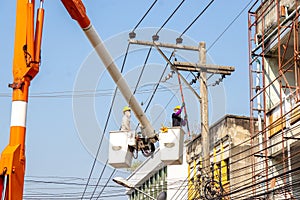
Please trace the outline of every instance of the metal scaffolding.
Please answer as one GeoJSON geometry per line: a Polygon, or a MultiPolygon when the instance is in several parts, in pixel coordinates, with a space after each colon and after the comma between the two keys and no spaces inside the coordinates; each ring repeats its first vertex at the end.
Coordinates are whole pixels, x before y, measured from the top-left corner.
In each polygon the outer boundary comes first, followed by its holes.
{"type": "Polygon", "coordinates": [[[250,92],[250,120],[252,167],[252,192],[254,196],[259,198],[284,199],[299,199],[299,193],[299,160],[299,131],[300,123],[299,97],[300,73],[299,64],[299,0],[271,0],[257,1],[252,6],[248,13],[249,68],[250,92]]]}

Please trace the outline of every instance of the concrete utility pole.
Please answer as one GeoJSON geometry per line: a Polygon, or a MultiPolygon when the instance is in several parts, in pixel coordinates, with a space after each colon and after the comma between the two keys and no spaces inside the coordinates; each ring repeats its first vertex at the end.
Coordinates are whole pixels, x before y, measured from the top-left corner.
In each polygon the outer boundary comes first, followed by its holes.
{"type": "MultiPolygon", "coordinates": [[[[207,79],[206,72],[202,70],[200,74],[199,80],[200,84],[201,106],[200,104],[201,112],[201,128],[202,140],[203,166],[205,171],[208,171],[210,165],[209,152],[209,137],[208,108],[208,100],[207,83],[207,79]]],[[[204,42],[200,42],[199,47],[199,61],[200,65],[205,65],[206,63],[206,45],[204,42]]]]}
{"type": "Polygon", "coordinates": [[[184,82],[194,93],[200,102],[201,124],[202,147],[203,159],[203,166],[206,172],[208,172],[210,168],[210,163],[209,148],[210,144],[209,135],[208,105],[207,79],[207,73],[217,74],[222,75],[230,75],[235,70],[234,67],[228,66],[224,66],[209,64],[206,63],[206,46],[205,42],[200,42],[198,47],[190,46],[186,46],[182,45],[161,43],[156,41],[151,42],[134,40],[130,39],[129,42],[133,44],[143,45],[150,46],[154,46],[169,64],[173,70],[180,75],[184,82]],[[199,63],[181,62],[175,61],[172,64],[160,49],[160,47],[163,48],[179,49],[184,50],[199,51],[199,63]],[[200,84],[200,97],[185,79],[178,71],[184,71],[199,72],[200,75],[198,80],[200,84]]]}

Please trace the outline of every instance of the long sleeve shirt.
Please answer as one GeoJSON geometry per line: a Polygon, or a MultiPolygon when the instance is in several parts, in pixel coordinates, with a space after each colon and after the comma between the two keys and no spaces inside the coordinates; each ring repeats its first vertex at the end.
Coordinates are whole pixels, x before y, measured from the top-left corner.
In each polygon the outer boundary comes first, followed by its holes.
{"type": "Polygon", "coordinates": [[[183,120],[180,116],[180,115],[182,111],[182,109],[179,109],[178,111],[172,114],[172,126],[185,126],[186,123],[185,120],[183,120]]]}
{"type": "Polygon", "coordinates": [[[131,130],[130,125],[130,112],[128,111],[126,111],[123,116],[122,119],[121,127],[121,131],[129,131],[131,130]]]}

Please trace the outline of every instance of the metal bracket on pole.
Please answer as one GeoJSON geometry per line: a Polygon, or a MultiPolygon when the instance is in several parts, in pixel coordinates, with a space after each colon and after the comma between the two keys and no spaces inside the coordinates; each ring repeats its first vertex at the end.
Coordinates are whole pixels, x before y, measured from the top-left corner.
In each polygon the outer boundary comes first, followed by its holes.
{"type": "Polygon", "coordinates": [[[172,70],[173,70],[181,77],[183,81],[196,96],[201,103],[201,98],[198,94],[191,86],[186,80],[179,72],[176,68],[174,68],[172,63],[170,61],[166,56],[156,44],[154,43],[155,48],[158,50],[158,51],[168,63],[171,66],[172,70]]]}
{"type": "Polygon", "coordinates": [[[204,71],[208,73],[221,74],[227,75],[231,75],[231,71],[232,73],[235,69],[234,67],[230,66],[222,66],[211,64],[199,65],[201,64],[186,62],[180,62],[176,61],[175,60],[174,65],[178,70],[189,71],[197,72],[204,71]]]}

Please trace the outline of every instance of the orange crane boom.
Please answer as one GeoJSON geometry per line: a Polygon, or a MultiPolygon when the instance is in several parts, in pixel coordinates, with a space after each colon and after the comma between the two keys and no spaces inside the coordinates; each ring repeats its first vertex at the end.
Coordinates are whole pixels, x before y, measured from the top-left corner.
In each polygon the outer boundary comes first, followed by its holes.
{"type": "Polygon", "coordinates": [[[41,42],[44,16],[43,1],[40,1],[40,7],[37,12],[36,25],[34,28],[34,13],[35,1],[33,0],[17,0],[16,17],[15,38],[13,64],[13,83],[8,85],[13,89],[12,96],[11,122],[10,129],[10,136],[9,143],[2,153],[0,160],[0,199],[11,200],[18,200],[22,199],[23,195],[25,168],[25,147],[26,125],[26,118],[29,88],[31,80],[36,76],[39,71],[41,42]]]}

